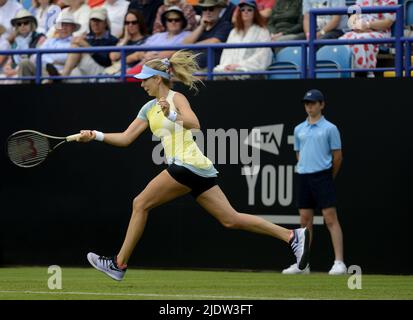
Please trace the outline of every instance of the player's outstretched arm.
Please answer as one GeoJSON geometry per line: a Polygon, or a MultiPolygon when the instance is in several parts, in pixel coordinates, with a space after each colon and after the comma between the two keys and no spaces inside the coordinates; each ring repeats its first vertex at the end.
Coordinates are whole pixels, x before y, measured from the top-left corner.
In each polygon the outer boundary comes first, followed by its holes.
{"type": "Polygon", "coordinates": [[[138,118],[136,118],[129,126],[124,132],[114,133],[103,133],[98,131],[92,130],[81,130],[81,136],[78,141],[83,142],[89,142],[93,140],[99,140],[112,145],[120,147],[126,147],[128,146],[139,137],[139,136],[148,126],[147,122],[138,118]]]}

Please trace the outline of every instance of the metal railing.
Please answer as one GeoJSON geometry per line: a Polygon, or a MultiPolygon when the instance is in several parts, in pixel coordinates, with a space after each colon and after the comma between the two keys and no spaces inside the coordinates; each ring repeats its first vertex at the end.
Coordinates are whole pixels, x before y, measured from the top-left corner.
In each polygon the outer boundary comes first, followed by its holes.
{"type": "MultiPolygon", "coordinates": [[[[309,47],[309,78],[314,78],[316,71],[316,49],[317,45],[332,45],[355,44],[372,44],[393,43],[395,46],[395,67],[396,77],[402,77],[403,59],[403,40],[404,21],[403,6],[398,5],[396,6],[380,6],[366,7],[352,6],[348,8],[336,8],[314,9],[310,10],[309,17],[310,31],[308,47],[309,47]],[[355,13],[356,8],[359,13],[365,14],[372,13],[381,13],[383,12],[396,13],[395,28],[394,37],[383,39],[356,39],[322,40],[316,40],[316,19],[318,15],[345,15],[355,13]]],[[[359,71],[381,71],[392,70],[392,68],[377,68],[373,69],[341,69],[336,71],[340,72],[359,71]]],[[[325,69],[320,72],[332,72],[325,69]]]]}
{"type": "Polygon", "coordinates": [[[344,39],[322,40],[316,39],[316,15],[349,15],[349,8],[339,8],[311,9],[309,13],[310,31],[309,40],[299,40],[272,42],[245,43],[194,44],[166,46],[110,46],[79,48],[51,49],[1,50],[0,55],[13,55],[20,54],[35,55],[36,72],[34,76],[7,78],[2,79],[23,80],[34,80],[38,85],[44,79],[91,79],[114,78],[123,81],[130,76],[126,74],[127,69],[126,60],[127,52],[177,50],[181,49],[194,50],[207,50],[207,65],[206,72],[197,73],[204,76],[210,81],[215,76],[246,75],[267,75],[279,73],[288,74],[299,74],[301,78],[315,78],[316,73],[370,71],[382,71],[395,70],[396,77],[402,77],[404,68],[406,78],[410,77],[411,65],[411,45],[413,38],[403,38],[404,19],[402,5],[393,6],[359,7],[363,13],[374,13],[387,12],[396,13],[395,30],[394,37],[383,39],[344,39]],[[232,72],[212,72],[215,65],[214,56],[214,50],[237,48],[249,48],[266,47],[273,48],[288,47],[301,47],[301,69],[297,71],[286,71],[272,70],[232,72]],[[395,47],[395,68],[357,69],[331,69],[325,68],[317,70],[316,59],[316,48],[321,45],[379,44],[392,43],[395,47]],[[94,53],[96,52],[120,52],[121,56],[120,60],[121,64],[120,74],[116,75],[105,74],[84,76],[42,76],[42,55],[48,53],[94,53]],[[403,64],[403,54],[405,48],[405,60],[403,64]]]}
{"type": "Polygon", "coordinates": [[[411,55],[412,57],[411,51],[411,47],[413,42],[413,38],[403,38],[403,41],[405,41],[405,50],[406,48],[405,55],[405,69],[404,67],[405,73],[405,77],[411,78],[411,72],[413,69],[411,65],[411,55]]]}

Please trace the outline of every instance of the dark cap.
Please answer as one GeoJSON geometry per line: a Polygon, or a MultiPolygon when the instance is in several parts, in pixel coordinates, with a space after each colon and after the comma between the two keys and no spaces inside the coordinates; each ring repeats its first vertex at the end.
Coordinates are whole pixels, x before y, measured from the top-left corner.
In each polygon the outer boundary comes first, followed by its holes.
{"type": "Polygon", "coordinates": [[[255,0],[240,0],[238,4],[239,7],[241,7],[245,5],[247,5],[254,8],[257,8],[257,4],[255,0]]]}
{"type": "Polygon", "coordinates": [[[302,102],[309,101],[324,101],[324,97],[320,90],[315,89],[311,89],[305,94],[302,100],[302,102]]]}

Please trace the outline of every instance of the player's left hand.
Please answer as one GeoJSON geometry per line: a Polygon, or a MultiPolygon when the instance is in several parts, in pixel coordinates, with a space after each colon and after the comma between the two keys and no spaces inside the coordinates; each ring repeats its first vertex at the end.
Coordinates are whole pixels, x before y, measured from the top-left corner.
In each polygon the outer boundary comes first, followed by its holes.
{"type": "Polygon", "coordinates": [[[166,99],[165,97],[161,97],[158,102],[160,106],[163,113],[164,113],[165,117],[168,117],[170,109],[170,105],[166,99]]]}

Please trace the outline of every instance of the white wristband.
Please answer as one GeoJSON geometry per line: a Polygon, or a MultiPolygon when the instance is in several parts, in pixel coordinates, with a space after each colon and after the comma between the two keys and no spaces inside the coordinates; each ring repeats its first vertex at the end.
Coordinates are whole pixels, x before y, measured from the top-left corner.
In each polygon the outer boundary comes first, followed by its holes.
{"type": "Polygon", "coordinates": [[[94,130],[93,132],[95,133],[95,140],[99,141],[103,141],[104,139],[104,133],[99,131],[94,130]]]}
{"type": "Polygon", "coordinates": [[[172,110],[170,110],[168,115],[167,117],[170,121],[175,122],[177,118],[177,112],[172,110]]]}

